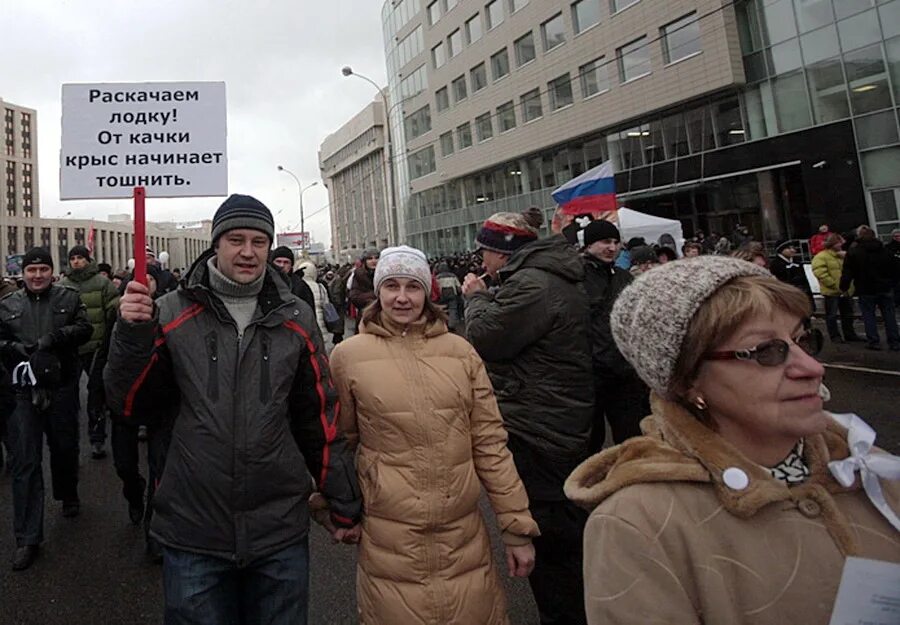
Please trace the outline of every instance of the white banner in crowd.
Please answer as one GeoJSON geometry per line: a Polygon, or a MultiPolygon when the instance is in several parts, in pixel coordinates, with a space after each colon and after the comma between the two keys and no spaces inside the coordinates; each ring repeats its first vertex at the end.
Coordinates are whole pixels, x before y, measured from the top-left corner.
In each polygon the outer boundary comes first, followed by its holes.
{"type": "Polygon", "coordinates": [[[175,82],[171,83],[126,83],[66,84],[62,86],[62,139],[60,157],[60,200],[118,198],[132,198],[134,187],[144,186],[148,198],[212,196],[227,196],[227,152],[226,91],[224,82],[175,82]]]}

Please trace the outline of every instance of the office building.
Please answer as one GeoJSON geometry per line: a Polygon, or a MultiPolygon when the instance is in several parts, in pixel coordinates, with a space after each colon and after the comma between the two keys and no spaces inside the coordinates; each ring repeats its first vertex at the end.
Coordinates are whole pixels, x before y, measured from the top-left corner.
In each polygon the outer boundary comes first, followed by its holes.
{"type": "Polygon", "coordinates": [[[900,137],[896,112],[900,90],[900,0],[388,0],[382,8],[391,101],[402,102],[391,112],[399,209],[405,241],[433,253],[472,249],[478,226],[493,212],[539,206],[550,215],[555,208],[550,191],[606,159],[613,161],[620,203],[640,211],[681,220],[688,237],[698,230],[730,233],[738,222],[749,226],[754,236],[770,245],[783,238],[805,238],[824,222],[841,231],[868,222],[884,235],[900,224],[900,137]]]}
{"type": "Polygon", "coordinates": [[[391,227],[389,189],[385,175],[385,111],[380,96],[323,141],[319,151],[319,163],[322,180],[328,189],[332,236],[332,248],[336,260],[344,262],[358,258],[365,249],[386,247],[389,243],[391,227]]]}

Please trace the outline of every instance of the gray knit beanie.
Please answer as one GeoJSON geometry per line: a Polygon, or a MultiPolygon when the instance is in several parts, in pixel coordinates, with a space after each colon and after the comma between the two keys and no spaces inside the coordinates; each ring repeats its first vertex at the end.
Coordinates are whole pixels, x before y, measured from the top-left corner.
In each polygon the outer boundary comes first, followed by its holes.
{"type": "Polygon", "coordinates": [[[746,276],[772,277],[767,270],[753,263],[735,258],[709,255],[675,261],[661,265],[641,275],[620,294],[613,307],[610,320],[612,333],[619,350],[645,383],[662,396],[666,396],[680,351],[692,319],[703,303],[720,288],[734,278],[746,276]]]}
{"type": "Polygon", "coordinates": [[[215,213],[212,224],[211,238],[213,246],[226,231],[243,228],[258,230],[267,235],[272,242],[275,238],[275,228],[273,216],[270,211],[262,202],[248,195],[232,194],[223,203],[215,213]]]}

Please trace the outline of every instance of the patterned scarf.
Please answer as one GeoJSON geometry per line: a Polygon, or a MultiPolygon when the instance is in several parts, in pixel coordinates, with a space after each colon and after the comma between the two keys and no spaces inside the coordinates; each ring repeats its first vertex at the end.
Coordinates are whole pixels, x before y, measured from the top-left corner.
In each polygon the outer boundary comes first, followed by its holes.
{"type": "Polygon", "coordinates": [[[775,479],[790,485],[803,483],[810,476],[810,471],[803,458],[804,446],[804,442],[802,438],[784,460],[774,467],[768,468],[771,474],[775,479]]]}

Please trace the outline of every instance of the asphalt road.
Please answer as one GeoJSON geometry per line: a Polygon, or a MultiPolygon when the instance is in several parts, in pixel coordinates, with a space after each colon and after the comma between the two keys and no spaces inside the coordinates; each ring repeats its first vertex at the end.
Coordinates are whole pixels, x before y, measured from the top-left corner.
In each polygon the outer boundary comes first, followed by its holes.
{"type": "MultiPolygon", "coordinates": [[[[26,572],[12,573],[8,566],[13,550],[10,476],[0,473],[0,625],[155,625],[161,623],[161,569],[145,559],[142,530],[130,525],[111,458],[99,461],[90,460],[84,449],[81,473],[82,514],[74,519],[61,518],[59,504],[48,499],[45,516],[45,543],[38,561],[26,572]]],[[[828,408],[835,412],[855,411],[879,432],[878,445],[900,454],[900,354],[870,354],[855,345],[827,349],[823,356],[836,365],[828,369],[826,381],[834,396],[828,408]],[[858,369],[892,370],[894,375],[858,369]]],[[[310,622],[315,625],[355,624],[354,575],[355,555],[352,547],[331,545],[326,533],[316,526],[312,535],[311,595],[310,622]]],[[[518,625],[537,625],[537,616],[527,583],[522,580],[508,580],[507,586],[512,622],[518,625]]],[[[496,560],[500,563],[497,536],[494,532],[496,560]]],[[[49,487],[49,462],[45,461],[46,480],[49,487]]]]}

